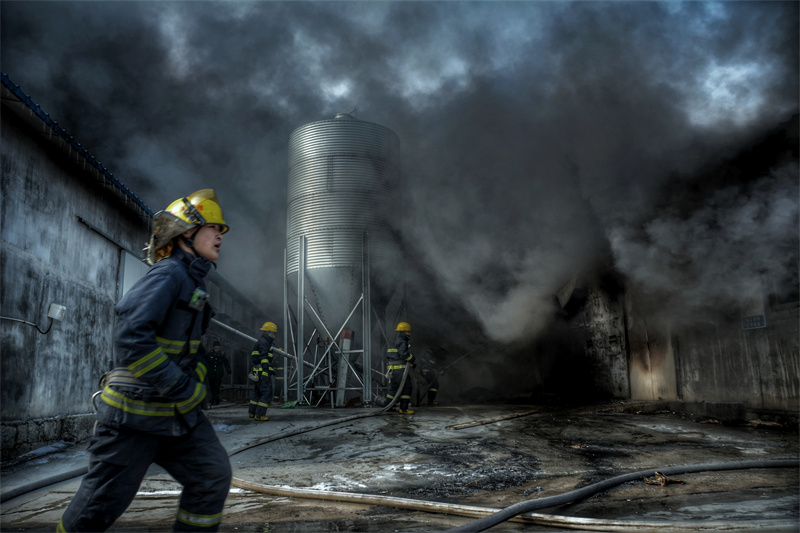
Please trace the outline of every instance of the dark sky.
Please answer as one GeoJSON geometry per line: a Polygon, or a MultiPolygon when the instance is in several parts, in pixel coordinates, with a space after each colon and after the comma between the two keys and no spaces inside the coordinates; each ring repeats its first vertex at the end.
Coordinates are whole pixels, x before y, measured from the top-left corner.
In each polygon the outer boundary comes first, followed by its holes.
{"type": "Polygon", "coordinates": [[[416,260],[430,268],[428,280],[413,279],[417,288],[429,284],[467,310],[491,338],[510,342],[533,338],[542,330],[554,295],[571,277],[606,261],[645,290],[660,293],[684,313],[694,306],[737,301],[751,290],[756,277],[784,278],[797,268],[796,255],[785,253],[798,238],[797,164],[775,166],[748,178],[748,184],[723,182],[682,204],[682,191],[703,171],[791,117],[798,109],[798,2],[788,2],[270,2],[22,2],[2,0],[2,70],[156,212],[178,197],[207,186],[216,189],[232,231],[225,236],[219,271],[264,307],[266,315],[279,316],[282,303],[282,260],[286,234],[287,150],[289,133],[302,125],[356,109],[356,117],[391,129],[401,138],[403,181],[396,207],[416,260]]]}

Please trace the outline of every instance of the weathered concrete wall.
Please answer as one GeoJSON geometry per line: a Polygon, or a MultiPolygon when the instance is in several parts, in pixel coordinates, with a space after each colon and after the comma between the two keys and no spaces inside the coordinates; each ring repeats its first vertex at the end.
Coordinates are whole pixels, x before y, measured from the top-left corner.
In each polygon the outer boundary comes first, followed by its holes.
{"type": "Polygon", "coordinates": [[[738,404],[744,409],[789,411],[797,412],[800,408],[800,339],[798,306],[796,302],[781,306],[765,306],[766,328],[743,330],[741,318],[737,315],[716,318],[713,322],[691,327],[680,327],[658,320],[642,311],[634,291],[629,291],[626,301],[628,327],[631,400],[681,400],[690,404],[738,404]]]}
{"type": "Polygon", "coordinates": [[[601,391],[614,398],[627,398],[629,394],[627,355],[625,350],[626,336],[623,302],[599,287],[589,287],[586,312],[591,322],[586,347],[587,354],[596,390],[601,391]]]}
{"type": "Polygon", "coordinates": [[[634,400],[678,400],[676,377],[676,368],[670,332],[670,324],[658,320],[641,311],[640,295],[634,290],[629,290],[626,294],[625,302],[628,340],[628,367],[630,382],[630,398],[634,400]]]}
{"type": "Polygon", "coordinates": [[[628,367],[627,359],[625,322],[623,301],[604,288],[598,280],[589,280],[581,289],[581,295],[584,299],[579,310],[569,321],[571,353],[582,353],[585,368],[575,370],[576,374],[587,374],[593,396],[605,398],[629,398],[628,367]]]}
{"type": "Polygon", "coordinates": [[[78,220],[78,215],[126,248],[134,249],[147,239],[148,225],[141,218],[120,206],[115,198],[104,194],[95,179],[30,130],[29,126],[5,110],[2,114],[2,196],[0,200],[0,231],[2,235],[2,254],[0,258],[0,305],[2,315],[37,324],[44,330],[48,325],[47,311],[52,302],[67,307],[65,319],[54,323],[45,336],[33,326],[9,320],[0,320],[0,414],[3,430],[3,454],[23,452],[65,430],[62,422],[67,416],[91,413],[90,399],[112,358],[111,332],[119,279],[120,248],[78,220]],[[47,438],[33,435],[35,428],[20,429],[20,424],[38,420],[47,438]]]}
{"type": "Polygon", "coordinates": [[[796,305],[786,309],[766,309],[766,328],[743,330],[740,320],[716,323],[713,327],[696,328],[680,332],[675,341],[679,366],[680,398],[686,402],[738,403],[752,409],[776,410],[800,412],[800,352],[798,323],[800,316],[796,305]]]}
{"type": "MultiPolygon", "coordinates": [[[[110,182],[35,114],[3,87],[4,95],[1,117],[2,172],[0,179],[0,315],[34,324],[4,319],[0,321],[0,431],[3,461],[58,440],[81,440],[90,436],[95,420],[90,398],[98,388],[98,379],[113,366],[113,340],[114,306],[124,291],[148,270],[140,262],[142,244],[149,239],[150,214],[110,182]],[[67,307],[65,319],[55,323],[46,335],[36,330],[36,324],[43,330],[48,326],[47,312],[52,302],[67,307]]],[[[260,335],[258,328],[266,319],[254,305],[220,274],[213,272],[206,279],[217,320],[254,338],[260,335]]],[[[235,369],[227,383],[247,383],[248,358],[254,341],[212,324],[204,340],[208,348],[214,340],[220,340],[235,369]]]]}
{"type": "Polygon", "coordinates": [[[596,281],[585,281],[567,306],[569,333],[569,352],[582,367],[567,369],[577,384],[588,371],[593,396],[652,401],[678,401],[688,405],[735,406],[739,413],[773,411],[797,413],[800,409],[800,311],[797,302],[762,305],[767,327],[745,330],[739,316],[720,317],[711,326],[679,327],[667,319],[659,319],[646,311],[655,305],[634,288],[627,287],[623,301],[596,281]]]}

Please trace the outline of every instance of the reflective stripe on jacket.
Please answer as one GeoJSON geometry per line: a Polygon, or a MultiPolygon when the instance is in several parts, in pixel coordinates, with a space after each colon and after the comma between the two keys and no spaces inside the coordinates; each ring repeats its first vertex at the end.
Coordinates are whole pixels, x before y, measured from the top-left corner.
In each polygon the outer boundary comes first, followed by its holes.
{"type": "Polygon", "coordinates": [[[387,349],[387,358],[390,365],[402,362],[403,366],[407,363],[414,363],[414,356],[410,352],[410,347],[409,338],[402,332],[398,332],[395,341],[394,348],[387,349]]]}
{"type": "Polygon", "coordinates": [[[273,356],[272,348],[274,340],[265,332],[259,339],[254,346],[250,357],[252,366],[252,370],[258,372],[259,375],[268,376],[273,375],[275,371],[272,365],[273,356]]]}
{"type": "Polygon", "coordinates": [[[98,406],[97,419],[110,427],[125,427],[160,435],[181,435],[194,426],[202,415],[201,407],[207,393],[203,382],[208,372],[200,339],[214,313],[207,302],[202,310],[192,309],[189,304],[196,289],[205,290],[204,278],[212,264],[206,260],[194,258],[177,247],[171,256],[156,263],[125,295],[115,307],[116,321],[114,333],[116,374],[130,376],[124,380],[109,379],[103,389],[98,406]]]}

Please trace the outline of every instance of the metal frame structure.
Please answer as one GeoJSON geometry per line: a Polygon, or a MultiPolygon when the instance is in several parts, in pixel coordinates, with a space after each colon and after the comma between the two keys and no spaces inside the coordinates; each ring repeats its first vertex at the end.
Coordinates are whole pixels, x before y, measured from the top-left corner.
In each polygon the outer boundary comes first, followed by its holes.
{"type": "Polygon", "coordinates": [[[291,342],[297,358],[292,372],[286,371],[283,392],[285,398],[290,398],[290,390],[294,391],[296,400],[302,404],[312,405],[309,393],[313,391],[322,392],[321,396],[314,406],[319,406],[328,394],[331,408],[344,406],[346,391],[361,391],[363,405],[371,405],[376,390],[387,386],[375,379],[374,374],[384,375],[383,360],[379,365],[381,369],[376,369],[372,359],[373,327],[372,316],[376,317],[383,343],[388,345],[388,340],[380,319],[372,307],[370,278],[369,233],[362,232],[362,291],[357,300],[352,302],[349,314],[342,324],[336,324],[336,335],[331,335],[332,328],[324,322],[305,294],[306,280],[306,236],[299,236],[299,267],[297,273],[297,298],[294,315],[290,305],[288,276],[284,280],[284,346],[291,342]],[[345,327],[361,306],[362,324],[360,338],[361,349],[352,349],[348,338],[342,338],[345,327]],[[309,337],[305,336],[305,325],[306,313],[312,316],[315,322],[320,325],[323,332],[314,327],[309,337]],[[355,367],[350,355],[362,355],[361,372],[355,367]],[[351,373],[357,378],[360,387],[346,386],[351,373]],[[326,341],[318,340],[312,354],[311,346],[318,333],[327,337],[326,341]],[[334,373],[334,357],[339,359],[334,373]],[[308,377],[305,371],[307,367],[311,369],[308,377]]]}

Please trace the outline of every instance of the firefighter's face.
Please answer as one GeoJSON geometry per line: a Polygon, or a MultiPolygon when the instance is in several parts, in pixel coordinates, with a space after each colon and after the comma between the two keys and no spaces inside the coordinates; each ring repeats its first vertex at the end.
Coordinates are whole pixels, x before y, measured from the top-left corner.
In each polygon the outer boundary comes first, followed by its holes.
{"type": "MultiPolygon", "coordinates": [[[[222,237],[221,227],[216,224],[206,224],[201,227],[194,238],[194,248],[200,256],[210,261],[215,261],[218,259],[221,247],[222,237]]],[[[193,230],[183,233],[186,238],[190,237],[193,230]]]]}

